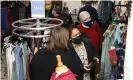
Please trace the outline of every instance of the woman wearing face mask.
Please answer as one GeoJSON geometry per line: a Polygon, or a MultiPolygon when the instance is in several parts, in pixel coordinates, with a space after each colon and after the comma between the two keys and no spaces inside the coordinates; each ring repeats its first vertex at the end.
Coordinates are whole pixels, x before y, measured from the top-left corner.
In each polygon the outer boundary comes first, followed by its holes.
{"type": "MultiPolygon", "coordinates": [[[[101,53],[103,39],[102,32],[100,27],[96,22],[92,21],[90,14],[86,11],[82,11],[79,15],[80,23],[78,26],[78,30],[79,28],[80,32],[85,33],[92,43],[92,44],[97,51],[99,55],[99,60],[101,56],[101,53]]],[[[95,67],[95,75],[97,75],[100,71],[100,64],[97,64],[95,67]]],[[[95,76],[94,78],[91,80],[95,80],[95,76]]]]}
{"type": "Polygon", "coordinates": [[[84,11],[79,14],[80,24],[79,23],[78,27],[80,31],[81,32],[85,33],[88,37],[88,39],[89,37],[91,41],[96,50],[99,52],[102,46],[103,38],[102,33],[100,27],[97,23],[92,21],[90,14],[86,11],[84,11]]]}
{"type": "Polygon", "coordinates": [[[80,59],[83,65],[82,69],[83,71],[83,80],[94,80],[95,75],[94,72],[94,68],[93,66],[90,70],[89,66],[89,62],[90,63],[94,60],[96,60],[97,63],[99,63],[98,55],[95,49],[91,43],[91,40],[90,42],[89,38],[86,37],[81,35],[80,31],[76,28],[75,27],[71,27],[70,32],[70,44],[69,45],[70,49],[74,50],[80,59]]]}

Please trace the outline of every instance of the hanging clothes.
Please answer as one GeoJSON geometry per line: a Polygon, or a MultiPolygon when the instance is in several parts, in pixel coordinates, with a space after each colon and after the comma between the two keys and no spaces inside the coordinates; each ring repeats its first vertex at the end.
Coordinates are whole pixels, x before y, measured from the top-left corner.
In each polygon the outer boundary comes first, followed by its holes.
{"type": "Polygon", "coordinates": [[[100,76],[101,80],[112,80],[119,79],[123,79],[124,71],[124,67],[123,69],[124,65],[124,61],[125,51],[125,47],[124,49],[125,43],[124,45],[125,41],[121,38],[126,38],[121,36],[123,35],[125,30],[122,29],[124,29],[124,25],[123,25],[119,23],[120,24],[115,24],[116,28],[115,28],[111,31],[109,31],[107,35],[106,35],[103,43],[102,54],[101,61],[101,65],[100,76]],[[118,58],[117,65],[115,66],[111,65],[109,52],[108,52],[111,48],[113,45],[115,48],[116,54],[118,58]]]}
{"type": "Polygon", "coordinates": [[[111,20],[111,16],[114,11],[113,12],[114,4],[110,1],[100,1],[97,11],[98,15],[99,23],[100,23],[102,28],[102,32],[104,33],[106,29],[107,29],[109,25],[111,20]]]}
{"type": "Polygon", "coordinates": [[[108,52],[113,44],[114,41],[112,37],[109,36],[109,33],[105,38],[102,45],[103,46],[102,49],[101,64],[100,71],[100,80],[114,80],[110,78],[111,72],[111,68],[112,70],[111,66],[110,59],[108,52]]]}
{"type": "Polygon", "coordinates": [[[10,37],[11,36],[4,38],[4,43],[2,49],[2,54],[1,58],[2,64],[1,62],[2,66],[2,75],[1,80],[30,80],[29,77],[29,67],[30,67],[29,65],[31,60],[33,56],[34,55],[30,52],[32,51],[30,50],[26,41],[18,42],[17,40],[15,43],[11,43],[10,39],[9,41],[10,37]]]}
{"type": "Polygon", "coordinates": [[[100,1],[99,6],[97,10],[98,14],[98,19],[99,19],[101,23],[106,23],[109,19],[110,18],[112,13],[113,13],[113,3],[110,1],[100,1]]]}

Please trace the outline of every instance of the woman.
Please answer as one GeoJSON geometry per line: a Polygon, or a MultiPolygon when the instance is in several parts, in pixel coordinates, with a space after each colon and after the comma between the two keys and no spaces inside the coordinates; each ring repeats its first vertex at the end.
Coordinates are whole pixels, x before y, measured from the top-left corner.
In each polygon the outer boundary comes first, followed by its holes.
{"type": "Polygon", "coordinates": [[[81,80],[80,77],[81,72],[80,71],[80,64],[81,64],[76,55],[75,56],[75,52],[71,51],[68,47],[69,35],[69,31],[66,29],[62,27],[56,27],[58,28],[54,28],[51,32],[51,36],[50,36],[48,44],[46,49],[42,49],[37,52],[34,56],[31,62],[30,67],[30,76],[31,80],[50,80],[50,78],[53,72],[54,72],[57,65],[56,55],[58,54],[61,55],[62,61],[73,73],[77,75],[77,80],[81,80]]]}
{"type": "Polygon", "coordinates": [[[88,67],[90,62],[92,62],[92,60],[96,60],[98,64],[99,62],[98,55],[95,49],[92,45],[90,40],[86,37],[81,35],[80,31],[76,28],[72,27],[70,30],[70,43],[69,47],[75,51],[79,57],[81,61],[83,64],[83,68],[85,71],[83,74],[83,80],[90,80],[94,80],[95,74],[94,75],[94,71],[93,67],[92,70],[88,69],[87,67],[88,67]],[[89,70],[91,74],[91,79],[90,78],[90,77],[89,70]]]}

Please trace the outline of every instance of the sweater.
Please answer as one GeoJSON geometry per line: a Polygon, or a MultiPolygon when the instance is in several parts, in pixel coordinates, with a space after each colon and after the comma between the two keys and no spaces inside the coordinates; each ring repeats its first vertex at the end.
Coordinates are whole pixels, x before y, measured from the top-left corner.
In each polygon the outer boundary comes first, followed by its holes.
{"type": "Polygon", "coordinates": [[[99,25],[95,22],[92,24],[93,25],[88,28],[84,28],[82,25],[82,24],[81,22],[78,26],[78,30],[79,28],[80,32],[85,33],[90,40],[91,40],[92,44],[98,52],[102,47],[103,38],[101,30],[99,25]]]}
{"type": "MultiPolygon", "coordinates": [[[[56,56],[58,54],[50,51],[45,50],[47,51],[43,50],[45,49],[40,49],[34,56],[31,62],[30,67],[30,76],[31,80],[50,80],[51,77],[53,72],[55,72],[55,69],[57,65],[57,61],[56,56]]],[[[80,68],[81,63],[80,62],[75,54],[75,52],[71,51],[67,51],[63,53],[57,53],[62,56],[61,57],[63,64],[67,66],[73,73],[77,75],[77,80],[82,80],[81,76],[80,78],[81,73],[80,68]]]]}

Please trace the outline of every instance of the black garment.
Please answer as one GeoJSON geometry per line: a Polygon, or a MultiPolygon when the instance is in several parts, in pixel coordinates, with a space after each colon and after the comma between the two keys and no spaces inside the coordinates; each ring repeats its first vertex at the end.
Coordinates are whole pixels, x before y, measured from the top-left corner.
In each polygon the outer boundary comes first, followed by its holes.
{"type": "MultiPolygon", "coordinates": [[[[57,61],[56,56],[57,54],[53,52],[49,51],[45,51],[45,49],[42,49],[38,51],[33,58],[30,65],[30,76],[31,80],[50,80],[52,73],[54,72],[57,65],[57,61]]],[[[67,66],[74,74],[78,75],[77,80],[82,80],[80,76],[81,74],[80,70],[80,66],[81,62],[80,64],[79,61],[77,57],[73,51],[69,51],[62,53],[57,53],[62,56],[61,57],[61,58],[63,62],[63,64],[67,66]]]]}
{"type": "MultiPolygon", "coordinates": [[[[90,40],[86,37],[82,35],[82,40],[86,49],[87,53],[88,61],[89,64],[93,59],[93,57],[97,57],[98,59],[99,56],[92,44],[90,40]]],[[[95,67],[96,66],[92,67],[90,72],[91,80],[95,80],[95,67]]],[[[71,40],[69,45],[70,49],[71,49],[75,51],[76,54],[76,52],[73,45],[72,46],[72,42],[71,40]]],[[[82,72],[83,74],[84,72],[83,69],[84,70],[82,66],[82,72]]],[[[78,55],[77,54],[77,56],[78,56],[78,55]]]]}
{"type": "Polygon", "coordinates": [[[19,8],[12,8],[10,9],[11,13],[12,19],[13,22],[17,20],[19,20],[19,8]]]}
{"type": "Polygon", "coordinates": [[[78,21],[79,19],[79,15],[82,11],[86,11],[89,12],[89,13],[91,17],[92,21],[97,21],[98,23],[98,17],[97,10],[91,6],[90,5],[86,5],[80,9],[78,15],[78,21]]]}

